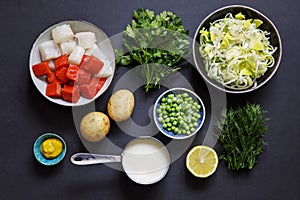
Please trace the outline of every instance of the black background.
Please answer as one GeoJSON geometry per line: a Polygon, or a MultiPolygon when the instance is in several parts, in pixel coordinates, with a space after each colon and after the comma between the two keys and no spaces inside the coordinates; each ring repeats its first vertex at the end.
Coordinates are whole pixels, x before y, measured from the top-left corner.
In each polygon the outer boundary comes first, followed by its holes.
{"type": "MultiPolygon", "coordinates": [[[[88,0],[84,1],[74,0],[51,1],[29,0],[0,0],[0,66],[1,73],[0,82],[1,113],[0,166],[0,199],[130,199],[134,198],[145,199],[300,199],[300,158],[300,136],[299,129],[300,113],[299,109],[300,97],[299,88],[300,83],[299,48],[299,36],[300,30],[299,15],[300,5],[299,1],[259,0],[244,1],[164,0],[88,0]],[[283,57],[277,73],[266,85],[254,92],[238,95],[227,95],[228,106],[242,105],[247,101],[261,104],[268,112],[267,116],[271,118],[265,139],[269,144],[259,158],[254,170],[237,172],[227,171],[225,164],[221,161],[215,174],[208,179],[196,179],[185,169],[185,154],[171,164],[168,174],[161,182],[150,186],[142,186],[130,181],[124,173],[103,165],[99,165],[79,167],[72,164],[69,159],[73,153],[87,151],[78,136],[74,123],[71,108],[57,105],[46,100],[38,91],[31,80],[28,67],[30,49],[37,36],[49,26],[61,21],[76,19],[88,21],[100,27],[110,36],[120,33],[131,20],[132,11],[140,7],[152,9],[157,13],[166,10],[173,11],[182,18],[185,28],[190,30],[190,38],[194,35],[196,29],[201,21],[214,10],[229,4],[241,4],[250,6],[260,11],[272,20],[280,32],[283,46],[283,57]],[[54,167],[46,167],[39,164],[33,157],[32,148],[35,139],[44,132],[57,132],[66,140],[68,149],[66,156],[62,163],[54,167]]],[[[147,94],[140,88],[135,93],[137,104],[132,118],[141,125],[147,124],[149,120],[145,114],[161,90],[147,94]]],[[[209,108],[209,94],[204,82],[196,70],[188,62],[181,73],[190,80],[195,90],[204,100],[209,108]]],[[[105,106],[116,82],[128,68],[118,66],[112,86],[95,102],[96,110],[105,112],[105,106]]],[[[111,139],[121,147],[127,143],[123,132],[112,121],[111,139]]],[[[210,120],[208,120],[193,142],[193,146],[202,143],[210,120]]],[[[165,143],[166,138],[160,136],[165,143]]]]}

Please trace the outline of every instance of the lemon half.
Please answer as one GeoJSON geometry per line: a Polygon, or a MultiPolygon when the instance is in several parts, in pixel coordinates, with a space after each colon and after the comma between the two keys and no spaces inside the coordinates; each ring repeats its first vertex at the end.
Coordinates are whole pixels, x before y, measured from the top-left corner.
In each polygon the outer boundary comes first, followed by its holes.
{"type": "Polygon", "coordinates": [[[186,166],[189,171],[196,177],[205,178],[211,175],[216,171],[218,164],[218,158],[217,154],[213,148],[207,146],[201,145],[192,148],[187,155],[186,160],[186,166]]]}

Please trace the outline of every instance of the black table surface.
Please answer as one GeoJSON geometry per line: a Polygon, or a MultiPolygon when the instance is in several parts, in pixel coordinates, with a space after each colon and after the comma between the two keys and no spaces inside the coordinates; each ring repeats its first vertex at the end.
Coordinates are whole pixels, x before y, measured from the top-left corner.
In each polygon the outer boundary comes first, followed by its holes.
{"type": "MultiPolygon", "coordinates": [[[[1,154],[0,175],[0,199],[130,199],[134,198],[145,199],[300,199],[300,136],[299,132],[300,112],[300,93],[298,88],[300,84],[299,47],[300,42],[299,38],[300,28],[299,18],[300,2],[295,0],[280,1],[276,0],[229,1],[179,0],[153,0],[149,1],[127,0],[48,1],[32,0],[1,0],[0,5],[1,76],[0,80],[1,112],[1,129],[0,150],[1,154]],[[139,185],[127,178],[126,174],[105,165],[75,166],[70,161],[71,154],[88,151],[78,135],[73,118],[72,108],[60,106],[49,101],[38,92],[30,77],[28,67],[30,49],[37,36],[49,26],[61,21],[72,19],[88,21],[100,27],[110,37],[122,32],[127,24],[131,22],[132,11],[140,7],[151,9],[157,13],[166,10],[173,11],[181,17],[185,28],[190,30],[190,38],[193,36],[200,22],[211,12],[223,6],[231,4],[240,4],[247,5],[259,10],[272,20],[280,32],[283,46],[283,57],[277,73],[265,86],[253,92],[239,95],[226,94],[227,106],[243,105],[247,102],[258,103],[267,111],[269,131],[264,138],[269,145],[265,147],[264,151],[259,157],[254,169],[235,172],[227,170],[225,163],[221,161],[215,174],[207,179],[195,178],[185,167],[186,151],[170,165],[170,170],[163,180],[155,184],[147,186],[139,185]],[[67,143],[67,153],[65,159],[55,167],[45,167],[38,163],[33,156],[32,149],[35,139],[44,132],[54,132],[60,134],[67,143]]],[[[140,88],[135,91],[136,105],[132,118],[138,124],[146,126],[150,119],[146,114],[156,98],[164,89],[153,91],[147,94],[140,88]]],[[[194,89],[209,106],[210,97],[205,83],[196,70],[188,62],[180,72],[190,81],[194,89]]],[[[107,102],[117,81],[129,69],[125,67],[117,66],[113,81],[109,88],[95,103],[95,110],[105,112],[107,102]]],[[[109,139],[122,148],[129,140],[125,133],[112,121],[109,139]]],[[[202,144],[210,122],[209,118],[192,142],[189,149],[198,144],[202,144]]],[[[158,134],[163,143],[169,142],[166,138],[158,134]]]]}

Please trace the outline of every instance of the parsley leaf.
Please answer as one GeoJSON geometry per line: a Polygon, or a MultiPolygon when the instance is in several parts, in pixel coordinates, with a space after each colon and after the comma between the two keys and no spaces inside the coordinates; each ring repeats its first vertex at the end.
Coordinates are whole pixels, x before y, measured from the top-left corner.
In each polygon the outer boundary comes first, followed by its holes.
{"type": "Polygon", "coordinates": [[[174,72],[181,69],[177,65],[190,55],[190,43],[188,39],[188,30],[185,30],[182,24],[181,18],[169,11],[164,11],[157,15],[155,15],[153,11],[146,9],[139,8],[138,10],[133,11],[132,22],[126,26],[123,37],[123,43],[128,53],[124,54],[121,50],[116,50],[116,63],[124,65],[128,65],[136,63],[138,65],[144,65],[138,71],[141,76],[145,78],[145,86],[146,92],[154,88],[159,88],[160,84],[159,83],[161,79],[174,72]]]}

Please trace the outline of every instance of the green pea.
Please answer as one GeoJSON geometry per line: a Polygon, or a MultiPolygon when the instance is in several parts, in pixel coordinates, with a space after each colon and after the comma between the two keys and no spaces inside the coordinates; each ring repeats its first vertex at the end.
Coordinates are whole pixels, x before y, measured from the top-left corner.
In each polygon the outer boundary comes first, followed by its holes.
{"type": "Polygon", "coordinates": [[[167,123],[164,123],[163,126],[164,130],[165,129],[168,127],[167,123]]]}
{"type": "Polygon", "coordinates": [[[189,119],[188,118],[187,115],[183,115],[182,117],[185,122],[189,119]]]}
{"type": "Polygon", "coordinates": [[[181,119],[179,120],[178,118],[178,123],[180,126],[183,125],[184,121],[181,119]]]}
{"type": "Polygon", "coordinates": [[[166,107],[167,112],[168,110],[169,112],[171,108],[168,104],[166,107]]]}
{"type": "Polygon", "coordinates": [[[174,133],[178,133],[179,131],[180,130],[176,127],[174,130],[174,133]]]}
{"type": "Polygon", "coordinates": [[[163,113],[163,116],[166,116],[167,118],[168,112],[167,111],[163,111],[162,115],[163,113]]]}
{"type": "Polygon", "coordinates": [[[186,93],[183,93],[182,95],[183,97],[187,97],[190,96],[186,93]]]}
{"type": "Polygon", "coordinates": [[[188,131],[190,128],[187,124],[184,126],[184,129],[188,131]]]}
{"type": "Polygon", "coordinates": [[[171,99],[176,95],[172,94],[169,94],[166,96],[170,99],[171,99]]]}
{"type": "Polygon", "coordinates": [[[197,121],[196,123],[195,121],[193,124],[194,127],[197,127],[198,125],[197,121]]]}
{"type": "Polygon", "coordinates": [[[197,118],[193,116],[191,119],[192,122],[195,122],[199,120],[197,118]]]}
{"type": "Polygon", "coordinates": [[[198,119],[202,116],[198,113],[195,113],[192,115],[198,119]]]}

